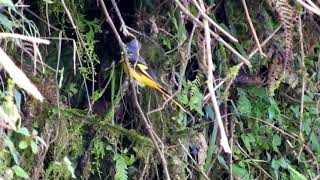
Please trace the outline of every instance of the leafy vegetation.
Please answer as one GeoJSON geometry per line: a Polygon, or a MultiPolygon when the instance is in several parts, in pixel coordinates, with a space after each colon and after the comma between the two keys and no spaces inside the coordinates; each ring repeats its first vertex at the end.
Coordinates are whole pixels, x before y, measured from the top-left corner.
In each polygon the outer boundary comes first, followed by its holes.
{"type": "Polygon", "coordinates": [[[277,0],[255,1],[218,0],[168,1],[151,0],[119,1],[50,0],[24,1],[0,0],[0,62],[1,66],[0,83],[0,179],[114,179],[119,180],[136,179],[317,179],[320,175],[319,163],[320,159],[320,69],[320,46],[319,3],[310,4],[316,12],[311,11],[297,1],[277,0]],[[172,103],[170,99],[151,89],[138,87],[123,71],[127,58],[120,46],[134,38],[142,43],[141,55],[160,83],[186,111],[172,103]]]}

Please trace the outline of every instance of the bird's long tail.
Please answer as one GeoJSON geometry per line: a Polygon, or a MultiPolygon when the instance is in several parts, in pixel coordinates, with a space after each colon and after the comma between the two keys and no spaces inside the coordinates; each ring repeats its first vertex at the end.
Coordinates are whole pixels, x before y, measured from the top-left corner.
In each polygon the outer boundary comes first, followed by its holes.
{"type": "Polygon", "coordinates": [[[179,108],[185,112],[187,112],[185,108],[171,96],[161,85],[158,85],[156,88],[156,89],[168,98],[170,98],[170,100],[172,100],[179,108]]]}

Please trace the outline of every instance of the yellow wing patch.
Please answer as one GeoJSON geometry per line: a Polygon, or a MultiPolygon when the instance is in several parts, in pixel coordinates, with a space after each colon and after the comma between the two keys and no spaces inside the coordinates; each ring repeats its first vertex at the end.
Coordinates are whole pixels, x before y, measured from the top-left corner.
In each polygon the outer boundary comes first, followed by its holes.
{"type": "Polygon", "coordinates": [[[151,79],[153,79],[147,71],[148,69],[148,67],[143,64],[137,64],[138,68],[140,68],[140,69],[144,75],[145,75],[151,79]]]}
{"type": "Polygon", "coordinates": [[[161,85],[159,84],[151,78],[151,77],[146,71],[147,67],[146,69],[141,69],[141,70],[143,73],[138,72],[134,69],[131,67],[129,67],[129,72],[131,77],[135,79],[135,80],[140,86],[144,86],[145,85],[155,89],[159,90],[161,89],[161,85]]]}

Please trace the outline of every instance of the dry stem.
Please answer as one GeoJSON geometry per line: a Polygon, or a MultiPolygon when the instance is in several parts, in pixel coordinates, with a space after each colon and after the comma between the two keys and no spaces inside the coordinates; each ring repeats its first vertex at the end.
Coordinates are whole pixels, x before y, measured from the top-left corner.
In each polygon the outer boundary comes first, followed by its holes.
{"type": "Polygon", "coordinates": [[[260,54],[265,57],[267,56],[263,53],[259,40],[254,27],[249,13],[248,10],[247,5],[245,0],[242,0],[242,2],[245,12],[247,19],[248,22],[252,33],[255,41],[259,50],[260,54]]]}
{"type": "MultiPolygon", "coordinates": [[[[215,93],[213,85],[214,78],[213,76],[214,66],[212,61],[211,44],[211,38],[210,34],[208,20],[203,18],[203,22],[205,34],[205,41],[206,47],[205,45],[207,62],[208,67],[207,74],[207,84],[209,91],[212,104],[219,127],[220,136],[220,144],[226,153],[232,153],[228,141],[225,131],[220,112],[219,107],[215,93]]],[[[204,2],[200,1],[200,5],[202,9],[204,12],[206,11],[204,6],[204,2]]]]}

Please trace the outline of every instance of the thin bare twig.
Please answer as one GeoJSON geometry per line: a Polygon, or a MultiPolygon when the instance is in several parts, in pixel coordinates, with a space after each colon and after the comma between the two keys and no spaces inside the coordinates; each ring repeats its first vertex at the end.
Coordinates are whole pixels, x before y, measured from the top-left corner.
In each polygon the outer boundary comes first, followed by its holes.
{"type": "Polygon", "coordinates": [[[254,162],[256,161],[252,159],[248,153],[247,155],[247,153],[240,145],[238,141],[236,141],[236,143],[239,148],[243,153],[245,156],[251,160],[253,164],[255,164],[258,169],[259,169],[270,178],[272,179],[276,179],[273,177],[256,162],[254,162]]]}
{"type": "MultiPolygon", "coordinates": [[[[61,58],[62,45],[62,41],[60,38],[59,42],[58,49],[57,61],[56,70],[55,78],[57,86],[56,87],[56,91],[57,97],[56,102],[57,100],[58,113],[58,117],[59,121],[61,117],[60,108],[60,102],[59,104],[60,98],[60,94],[59,87],[60,89],[59,85],[60,86],[58,77],[59,75],[60,62],[61,58]]],[[[59,32],[59,36],[61,39],[62,35],[62,31],[59,32]]]]}
{"type": "MultiPolygon", "coordinates": [[[[302,26],[301,13],[298,19],[299,21],[299,36],[300,46],[301,62],[302,78],[301,98],[300,113],[300,122],[299,133],[300,141],[301,139],[303,143],[304,142],[303,131],[304,113],[304,102],[305,84],[306,73],[305,70],[304,57],[305,57],[303,39],[302,26]]],[[[303,149],[303,146],[301,146],[299,154],[298,159],[300,159],[300,156],[303,149]]]]}
{"type": "Polygon", "coordinates": [[[242,0],[242,2],[245,12],[247,19],[248,22],[252,33],[255,41],[259,50],[260,54],[265,57],[267,56],[263,53],[259,40],[254,27],[249,13],[246,2],[245,0],[242,0]]]}
{"type": "MultiPolygon", "coordinates": [[[[235,116],[231,116],[229,123],[230,123],[230,145],[232,152],[233,152],[234,136],[235,122],[234,124],[235,119],[235,116]]],[[[233,173],[233,153],[231,153],[230,152],[229,159],[229,164],[228,162],[229,168],[230,180],[233,180],[234,179],[232,173],[233,175],[232,171],[233,173]]]]}
{"type": "Polygon", "coordinates": [[[8,38],[8,37],[12,38],[16,38],[21,39],[27,41],[29,41],[33,43],[37,43],[46,44],[46,45],[50,44],[50,41],[48,40],[46,40],[35,37],[26,36],[21,34],[11,33],[6,33],[2,32],[1,34],[0,32],[0,38],[8,38]]]}
{"type": "MultiPolygon", "coordinates": [[[[261,47],[265,46],[273,37],[281,28],[281,25],[279,25],[274,32],[267,37],[261,44],[261,47]]],[[[248,57],[248,59],[251,59],[253,56],[254,55],[258,52],[259,49],[257,48],[251,52],[248,57]]]]}
{"type": "Polygon", "coordinates": [[[319,16],[320,16],[320,9],[318,8],[313,7],[313,5],[310,5],[301,0],[296,0],[298,3],[311,12],[319,16]]]}
{"type": "MultiPolygon", "coordinates": [[[[219,128],[220,136],[220,144],[226,153],[232,153],[228,141],[225,131],[221,116],[220,110],[217,101],[213,85],[214,78],[213,76],[214,66],[212,61],[211,44],[211,38],[210,34],[208,21],[207,19],[203,19],[204,28],[205,34],[205,44],[207,63],[208,67],[207,74],[207,84],[209,91],[212,104],[218,124],[219,128]]],[[[204,12],[206,11],[202,0],[200,0],[200,6],[204,12]]]]}
{"type": "Polygon", "coordinates": [[[145,163],[144,167],[140,175],[140,176],[139,180],[143,180],[144,179],[144,175],[145,175],[148,169],[148,166],[150,166],[150,162],[149,161],[151,152],[149,151],[146,157],[146,159],[144,163],[145,163]]]}
{"type": "Polygon", "coordinates": [[[231,40],[235,42],[238,42],[238,40],[229,33],[227,32],[221,27],[216,23],[205,13],[207,11],[203,11],[200,7],[196,0],[192,0],[193,3],[199,11],[201,15],[202,16],[206,19],[215,27],[225,35],[231,40]]]}
{"type": "Polygon", "coordinates": [[[307,1],[310,5],[311,6],[315,8],[316,9],[320,10],[318,6],[313,2],[310,0],[306,0],[306,3],[307,1]]]}
{"type": "Polygon", "coordinates": [[[302,82],[301,99],[300,116],[300,138],[304,137],[303,136],[303,123],[304,115],[303,117],[304,107],[304,101],[305,83],[305,66],[304,59],[305,55],[304,51],[303,36],[302,27],[301,14],[299,17],[299,30],[300,44],[301,62],[301,69],[303,73],[302,74],[302,82]]]}
{"type": "MultiPolygon", "coordinates": [[[[136,91],[132,83],[131,82],[131,78],[129,73],[130,82],[129,80],[129,83],[130,89],[133,93],[133,97],[134,103],[139,112],[140,116],[144,123],[146,127],[146,129],[155,147],[159,154],[161,162],[162,162],[163,168],[166,178],[166,179],[171,180],[167,165],[167,162],[164,155],[163,150],[164,149],[161,150],[158,144],[156,139],[152,128],[144,114],[139,104],[137,97],[136,91]]],[[[102,9],[106,17],[106,22],[110,25],[112,30],[115,35],[121,49],[124,55],[124,60],[126,64],[127,67],[129,67],[128,57],[127,50],[112,20],[106,8],[105,4],[103,0],[99,0],[100,3],[102,7],[102,9]]],[[[158,141],[163,144],[161,140],[159,138],[158,141]]]]}
{"type": "MultiPolygon", "coordinates": [[[[86,55],[89,59],[90,65],[91,65],[92,73],[92,92],[94,92],[94,84],[95,80],[94,67],[93,61],[87,49],[84,41],[80,34],[80,33],[77,28],[73,20],[72,16],[65,3],[64,0],[61,0],[62,5],[67,14],[68,17],[72,26],[75,31],[78,38],[79,39],[82,46],[86,55]]],[[[93,111],[92,110],[92,104],[90,100],[90,97],[88,89],[87,83],[84,79],[84,83],[86,90],[87,99],[89,108],[89,112],[93,111]]],[[[83,67],[80,58],[81,57],[79,52],[77,52],[79,59],[79,63],[81,68],[83,67]]]]}
{"type": "Polygon", "coordinates": [[[49,3],[47,2],[45,2],[46,19],[48,21],[46,22],[48,29],[48,33],[50,37],[51,35],[50,25],[49,10],[49,3]]]}
{"type": "MultiPolygon", "coordinates": [[[[219,42],[221,43],[229,50],[243,61],[247,66],[251,67],[251,64],[249,60],[241,55],[237,50],[236,50],[229,44],[225,41],[217,34],[211,30],[209,29],[210,34],[219,42]]],[[[182,11],[184,13],[195,22],[201,27],[204,28],[204,26],[202,22],[200,21],[189,12],[179,1],[180,0],[174,0],[175,2],[182,11]]]]}
{"type": "Polygon", "coordinates": [[[71,24],[73,28],[73,29],[77,29],[77,28],[73,20],[73,18],[64,1],[65,0],[61,0],[62,5],[66,12],[71,24]]]}
{"type": "MultiPolygon", "coordinates": [[[[181,91],[183,79],[185,75],[185,73],[188,63],[192,56],[191,53],[191,48],[192,42],[196,28],[197,28],[197,24],[195,23],[193,23],[193,27],[189,37],[188,45],[187,50],[187,57],[186,59],[182,59],[182,64],[180,68],[179,83],[178,89],[179,93],[181,91]]],[[[196,17],[199,18],[199,15],[196,17]]]]}
{"type": "Polygon", "coordinates": [[[118,7],[117,6],[117,2],[116,4],[115,0],[111,0],[112,3],[114,8],[115,8],[116,12],[117,15],[119,19],[121,24],[120,31],[122,31],[125,36],[128,36],[135,37],[134,35],[130,33],[127,29],[127,27],[122,17],[118,7]]]}
{"type": "Polygon", "coordinates": [[[26,11],[39,20],[44,23],[48,25],[48,30],[49,28],[49,27],[53,29],[54,30],[59,31],[61,30],[56,27],[50,24],[49,23],[48,19],[47,18],[47,22],[40,17],[29,9],[27,8],[25,8],[26,11]]]}

